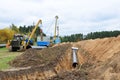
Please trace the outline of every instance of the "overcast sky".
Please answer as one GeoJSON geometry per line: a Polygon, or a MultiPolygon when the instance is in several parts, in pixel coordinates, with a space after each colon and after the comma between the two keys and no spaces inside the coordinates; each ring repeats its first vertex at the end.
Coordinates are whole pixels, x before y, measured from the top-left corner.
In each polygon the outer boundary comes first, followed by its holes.
{"type": "Polygon", "coordinates": [[[44,32],[49,35],[53,35],[54,29],[55,20],[55,16],[58,15],[59,17],[58,21],[58,25],[60,30],[60,35],[68,35],[77,33],[81,33],[86,34],[90,32],[100,31],[119,30],[120,30],[120,0],[0,0],[0,29],[7,27],[9,27],[12,23],[18,26],[18,28],[21,24],[21,26],[26,25],[31,25],[34,23],[32,22],[37,23],[38,19],[42,19],[43,24],[42,26],[43,32],[44,32]]]}

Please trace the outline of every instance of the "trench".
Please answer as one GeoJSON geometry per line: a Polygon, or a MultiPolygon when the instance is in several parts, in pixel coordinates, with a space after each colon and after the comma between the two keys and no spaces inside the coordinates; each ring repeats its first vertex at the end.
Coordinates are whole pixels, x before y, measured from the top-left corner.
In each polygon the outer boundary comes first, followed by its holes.
{"type": "MultiPolygon", "coordinates": [[[[83,71],[85,70],[91,72],[89,75],[90,79],[80,79],[83,80],[95,80],[97,79],[107,80],[108,75],[111,74],[111,76],[117,76],[115,80],[120,79],[118,74],[120,71],[119,67],[120,53],[120,47],[119,40],[120,42],[120,37],[116,38],[110,38],[110,40],[108,41],[105,39],[92,40],[88,41],[78,42],[79,43],[72,45],[74,44],[65,45],[67,44],[57,47],[53,47],[56,49],[50,49],[42,51],[43,52],[48,52],[53,51],[55,55],[56,54],[60,53],[60,55],[55,56],[55,59],[51,61],[47,64],[46,65],[42,64],[43,65],[37,65],[38,63],[36,62],[36,66],[32,66],[28,68],[16,69],[17,70],[0,71],[0,80],[45,80],[49,79],[48,80],[62,72],[71,71],[79,67],[79,65],[83,65],[81,67],[83,71]],[[73,63],[72,56],[72,52],[71,47],[74,46],[75,46],[79,48],[79,49],[76,55],[78,55],[77,56],[78,61],[73,63]],[[113,43],[109,43],[112,39],[113,43]],[[113,66],[113,70],[111,69],[113,66]],[[103,74],[104,72],[104,76],[103,74]],[[105,75],[105,79],[104,78],[105,75]]],[[[35,60],[28,57],[26,57],[24,58],[28,58],[31,60],[35,60]]],[[[51,56],[51,54],[50,54],[46,56],[51,56]]],[[[79,79],[81,78],[77,79],[75,80],[81,80],[79,79]]],[[[82,77],[82,76],[78,75],[77,78],[78,76],[82,77]]],[[[83,76],[84,78],[87,75],[83,76]]],[[[75,76],[77,75],[76,73],[75,76]]],[[[30,54],[29,56],[31,56],[30,54]]],[[[24,64],[26,64],[25,62],[24,64]]],[[[70,74],[72,74],[71,72],[70,74]]],[[[52,80],[54,80],[53,78],[52,80]]],[[[56,80],[58,80],[57,78],[56,80]]],[[[68,80],[67,78],[66,80],[68,80]]],[[[109,78],[108,80],[110,80],[109,78]]],[[[112,78],[111,80],[113,80],[112,78]]]]}
{"type": "Polygon", "coordinates": [[[43,65],[39,65],[35,66],[27,67],[22,68],[22,67],[15,69],[4,71],[0,71],[0,80],[45,80],[50,78],[51,77],[55,76],[61,72],[69,71],[76,67],[76,63],[72,63],[72,55],[71,57],[72,53],[71,46],[64,52],[66,53],[60,56],[57,57],[55,61],[53,61],[45,66],[43,65]],[[49,67],[50,64],[52,67],[49,67]]]}
{"type": "Polygon", "coordinates": [[[77,66],[81,65],[86,60],[82,59],[86,56],[86,52],[81,49],[80,48],[76,54],[77,62],[74,62],[73,59],[73,52],[71,48],[72,48],[72,45],[69,45],[68,49],[67,47],[66,50],[60,50],[65,52],[63,53],[65,54],[55,57],[57,58],[53,61],[52,61],[46,65],[41,65],[26,67],[22,67],[11,70],[4,71],[0,71],[0,80],[45,80],[50,79],[50,78],[55,76],[62,72],[71,71],[77,68],[77,66]],[[51,65],[51,67],[48,66],[51,65]]]}

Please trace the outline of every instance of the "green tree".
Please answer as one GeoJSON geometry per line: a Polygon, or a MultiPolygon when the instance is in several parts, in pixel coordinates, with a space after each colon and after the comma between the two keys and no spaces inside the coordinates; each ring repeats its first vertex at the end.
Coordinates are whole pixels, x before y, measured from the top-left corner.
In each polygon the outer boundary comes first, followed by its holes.
{"type": "Polygon", "coordinates": [[[14,30],[16,33],[19,33],[19,29],[17,27],[17,25],[16,27],[13,23],[10,27],[10,29],[14,30]]]}
{"type": "Polygon", "coordinates": [[[82,40],[83,40],[83,34],[79,33],[81,34],[73,34],[69,36],[67,36],[61,37],[61,41],[64,42],[76,42],[82,40]]]}

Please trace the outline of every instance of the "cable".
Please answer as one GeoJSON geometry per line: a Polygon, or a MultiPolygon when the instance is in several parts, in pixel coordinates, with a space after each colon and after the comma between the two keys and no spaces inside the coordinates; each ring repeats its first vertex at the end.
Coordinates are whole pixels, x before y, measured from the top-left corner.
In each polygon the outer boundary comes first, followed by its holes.
{"type": "Polygon", "coordinates": [[[48,32],[52,26],[54,22],[53,20],[52,22],[49,26],[47,31],[46,29],[46,33],[48,33],[48,32]]]}

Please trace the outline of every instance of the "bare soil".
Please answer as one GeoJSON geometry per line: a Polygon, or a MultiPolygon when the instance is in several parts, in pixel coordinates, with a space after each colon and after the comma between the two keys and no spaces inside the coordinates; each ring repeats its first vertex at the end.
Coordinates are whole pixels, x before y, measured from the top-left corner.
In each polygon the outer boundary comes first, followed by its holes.
{"type": "Polygon", "coordinates": [[[56,62],[57,64],[57,60],[55,59],[58,59],[63,55],[65,54],[67,49],[71,47],[71,45],[70,44],[66,44],[64,45],[59,46],[55,47],[47,48],[41,50],[31,49],[25,51],[22,55],[17,57],[12,61],[10,63],[11,66],[16,67],[22,67],[35,66],[46,65],[51,63],[52,62],[56,62]]]}
{"type": "Polygon", "coordinates": [[[47,80],[88,80],[87,75],[89,74],[87,72],[78,70],[73,70],[75,71],[68,71],[60,73],[53,77],[47,80]]]}
{"type": "Polygon", "coordinates": [[[45,80],[120,80],[120,43],[120,36],[116,37],[106,38],[103,39],[87,40],[74,43],[66,43],[58,44],[53,47],[44,49],[42,50],[38,50],[30,49],[26,51],[21,55],[17,57],[13,61],[9,62],[10,65],[16,68],[27,67],[31,67],[28,69],[23,69],[12,71],[1,71],[0,74],[0,79],[3,80],[45,80]],[[77,47],[79,48],[77,53],[78,63],[79,64],[76,68],[72,68],[72,51],[71,47],[77,47]]]}

